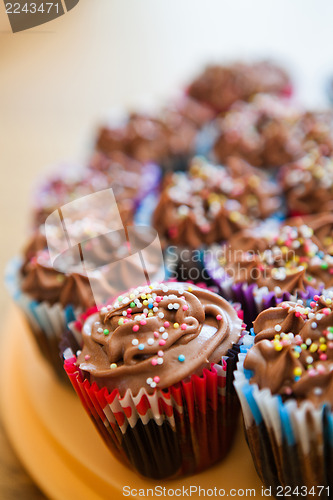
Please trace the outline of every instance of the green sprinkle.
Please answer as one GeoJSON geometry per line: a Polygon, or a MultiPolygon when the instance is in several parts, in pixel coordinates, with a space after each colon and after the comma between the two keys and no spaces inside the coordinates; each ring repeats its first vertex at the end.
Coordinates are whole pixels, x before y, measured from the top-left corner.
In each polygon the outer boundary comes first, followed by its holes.
{"type": "Polygon", "coordinates": [[[105,336],[109,335],[109,330],[108,329],[104,329],[103,333],[105,334],[103,335],[107,335],[105,336]]]}
{"type": "Polygon", "coordinates": [[[133,308],[137,305],[133,302],[131,302],[130,305],[131,308],[133,308]]]}
{"type": "Polygon", "coordinates": [[[122,302],[123,298],[124,297],[120,296],[119,295],[118,300],[119,303],[122,302]]]}
{"type": "Polygon", "coordinates": [[[320,267],[322,267],[320,268],[325,270],[328,269],[328,263],[327,262],[323,262],[320,267]]]}

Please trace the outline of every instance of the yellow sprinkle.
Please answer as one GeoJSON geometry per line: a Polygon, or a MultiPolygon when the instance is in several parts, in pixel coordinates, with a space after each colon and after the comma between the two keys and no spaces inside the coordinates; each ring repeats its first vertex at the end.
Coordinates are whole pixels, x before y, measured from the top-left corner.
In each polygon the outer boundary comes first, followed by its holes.
{"type": "Polygon", "coordinates": [[[313,343],[312,343],[309,350],[311,351],[309,352],[316,352],[318,348],[317,344],[313,343]]]}
{"type": "Polygon", "coordinates": [[[148,305],[148,301],[147,300],[143,300],[143,304],[144,306],[148,305]]]}
{"type": "Polygon", "coordinates": [[[326,304],[331,304],[332,302],[333,301],[329,298],[326,299],[326,304]]]}
{"type": "Polygon", "coordinates": [[[149,285],[149,288],[152,290],[153,289],[153,285],[149,285]]]}
{"type": "Polygon", "coordinates": [[[113,369],[117,368],[117,364],[115,363],[111,363],[110,368],[113,369]]]}
{"type": "Polygon", "coordinates": [[[129,299],[134,299],[135,298],[135,294],[131,293],[129,297],[131,298],[129,299]]]}
{"type": "Polygon", "coordinates": [[[190,285],[188,288],[189,293],[190,292],[194,291],[193,290],[193,289],[190,285]]]}
{"type": "Polygon", "coordinates": [[[146,299],[146,294],[141,294],[141,299],[146,299]]]}
{"type": "Polygon", "coordinates": [[[324,337],[320,337],[319,342],[321,343],[325,343],[325,338],[324,337]]]}
{"type": "Polygon", "coordinates": [[[300,357],[300,353],[295,351],[293,354],[296,359],[300,357]]]}
{"type": "Polygon", "coordinates": [[[174,323],[173,327],[176,329],[180,328],[179,327],[179,323],[174,323]]]}
{"type": "Polygon", "coordinates": [[[297,376],[301,376],[302,374],[302,369],[300,367],[296,367],[294,370],[294,375],[297,376]]]}
{"type": "Polygon", "coordinates": [[[320,350],[323,351],[327,351],[327,345],[326,344],[322,344],[320,347],[320,350]]]}
{"type": "Polygon", "coordinates": [[[148,314],[148,317],[152,317],[153,315],[152,311],[151,313],[150,311],[148,314]]]}

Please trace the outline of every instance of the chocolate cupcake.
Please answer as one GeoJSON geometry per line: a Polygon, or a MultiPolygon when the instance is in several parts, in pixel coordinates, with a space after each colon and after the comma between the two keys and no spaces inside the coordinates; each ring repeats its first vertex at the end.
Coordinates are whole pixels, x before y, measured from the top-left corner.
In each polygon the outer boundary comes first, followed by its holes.
{"type": "Polygon", "coordinates": [[[223,241],[230,238],[234,233],[248,226],[254,219],[267,217],[280,208],[279,189],[263,173],[239,159],[235,158],[231,159],[226,167],[214,165],[201,158],[195,158],[191,163],[188,173],[175,173],[166,182],[153,217],[153,223],[163,240],[169,244],[192,248],[199,248],[203,245],[223,241]]]}
{"type": "Polygon", "coordinates": [[[154,162],[160,165],[166,170],[182,170],[186,168],[186,164],[190,156],[194,154],[196,149],[196,139],[198,132],[203,125],[214,118],[214,113],[208,107],[189,98],[185,98],[179,102],[165,108],[156,116],[151,116],[147,114],[132,113],[124,125],[114,128],[106,126],[100,129],[96,142],[96,150],[108,155],[118,151],[122,151],[132,158],[144,163],[154,162]]]}
{"type": "Polygon", "coordinates": [[[316,148],[294,163],[286,165],[280,172],[281,185],[285,193],[287,208],[290,215],[300,215],[313,214],[332,210],[333,206],[333,156],[323,156],[319,148],[316,148]]]}
{"type": "Polygon", "coordinates": [[[34,215],[34,227],[38,228],[54,210],[69,202],[86,195],[109,188],[113,189],[123,224],[127,225],[133,222],[134,215],[141,201],[149,194],[157,190],[160,180],[160,170],[158,166],[153,164],[144,165],[127,157],[119,152],[107,157],[101,154],[95,154],[87,167],[76,168],[70,167],[63,168],[47,177],[35,190],[33,211],[34,215]]]}
{"type": "Polygon", "coordinates": [[[333,417],[332,412],[333,395],[332,386],[333,348],[333,322],[332,291],[322,296],[315,296],[313,301],[308,307],[292,302],[286,302],[262,312],[254,323],[254,338],[247,337],[237,372],[235,372],[235,386],[241,402],[247,439],[258,474],[266,486],[272,488],[271,494],[275,496],[280,492],[290,490],[290,494],[296,496],[298,491],[303,491],[302,497],[311,498],[318,497],[331,498],[332,481],[331,476],[333,451],[332,430],[333,417]]]}
{"type": "Polygon", "coordinates": [[[229,156],[237,156],[256,166],[265,167],[274,167],[283,165],[300,157],[304,152],[303,140],[305,135],[300,133],[299,121],[302,115],[300,110],[287,101],[275,96],[261,94],[256,96],[248,103],[239,101],[223,116],[215,121],[217,138],[213,147],[215,156],[219,162],[225,162],[229,156]]]}
{"type": "Polygon", "coordinates": [[[197,472],[211,465],[225,456],[231,445],[236,425],[237,405],[232,389],[232,375],[237,358],[238,344],[242,335],[242,322],[231,305],[216,294],[187,284],[165,283],[137,288],[117,298],[115,302],[87,318],[82,329],[82,344],[76,358],[70,348],[64,351],[66,371],[81,400],[107,445],[116,456],[142,475],[154,478],[174,477],[197,472]]]}
{"type": "Polygon", "coordinates": [[[214,283],[220,287],[220,292],[223,296],[241,303],[247,323],[251,323],[260,311],[285,300],[292,300],[301,299],[305,302],[324,289],[333,286],[333,257],[324,251],[312,228],[303,223],[297,226],[281,225],[277,224],[274,228],[269,222],[262,226],[258,226],[244,231],[232,238],[223,246],[214,248],[205,254],[205,267],[214,283]]]}
{"type": "Polygon", "coordinates": [[[207,67],[189,86],[188,91],[188,95],[199,101],[209,105],[215,110],[219,112],[227,110],[233,103],[239,100],[248,101],[255,93],[268,93],[289,95],[291,90],[290,80],[286,72],[281,68],[270,62],[258,62],[253,64],[235,63],[229,66],[212,65],[207,67]]]}
{"type": "Polygon", "coordinates": [[[59,345],[68,322],[75,320],[81,313],[95,306],[97,301],[102,301],[107,297],[117,296],[120,290],[126,290],[133,281],[139,281],[143,275],[142,264],[138,252],[144,251],[145,269],[151,279],[163,279],[165,274],[159,242],[153,229],[139,226],[129,227],[124,230],[108,232],[103,220],[98,227],[96,220],[93,225],[96,236],[91,232],[91,220],[89,212],[85,217],[81,215],[81,221],[75,223],[76,234],[72,231],[71,237],[79,234],[80,244],[80,252],[75,245],[64,252],[58,231],[54,228],[54,235],[47,234],[53,249],[53,238],[62,250],[54,261],[51,258],[47,243],[43,226],[35,232],[23,253],[22,259],[14,259],[8,269],[6,281],[14,299],[23,313],[37,342],[41,352],[60,378],[65,380],[62,359],[59,355],[59,345]],[[88,239],[84,234],[88,230],[88,239]]]}

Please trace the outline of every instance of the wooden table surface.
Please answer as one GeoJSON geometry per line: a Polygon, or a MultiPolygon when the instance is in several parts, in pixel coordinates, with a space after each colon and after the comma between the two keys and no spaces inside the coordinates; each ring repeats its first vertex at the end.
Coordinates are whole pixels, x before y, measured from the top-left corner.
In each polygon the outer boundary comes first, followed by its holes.
{"type": "MultiPolygon", "coordinates": [[[[86,156],[97,123],[108,115],[111,108],[146,103],[157,103],[183,85],[191,74],[204,63],[213,59],[265,56],[273,56],[298,70],[302,96],[312,89],[319,96],[319,84],[331,69],[331,20],[333,16],[333,2],[323,0],[313,3],[302,0],[270,2],[263,0],[237,0],[225,3],[220,0],[139,0],[80,0],[79,4],[67,14],[47,24],[25,32],[12,35],[2,1],[0,6],[0,225],[2,232],[0,251],[0,271],[2,275],[6,263],[22,246],[27,234],[32,184],[45,167],[67,160],[77,162],[86,156]],[[281,37],[281,24],[285,28],[281,37]]],[[[0,499],[7,500],[21,498],[34,500],[43,498],[19,466],[0,425],[0,499]]],[[[5,316],[9,300],[5,290],[0,290],[0,316],[5,316]]]]}

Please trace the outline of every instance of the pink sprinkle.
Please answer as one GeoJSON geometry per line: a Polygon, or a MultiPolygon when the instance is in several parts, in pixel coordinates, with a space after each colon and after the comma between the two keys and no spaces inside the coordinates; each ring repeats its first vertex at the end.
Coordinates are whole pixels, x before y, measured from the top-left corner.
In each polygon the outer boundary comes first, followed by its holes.
{"type": "Polygon", "coordinates": [[[321,298],[320,297],[319,295],[314,295],[314,297],[313,297],[315,301],[317,301],[321,298]]]}
{"type": "Polygon", "coordinates": [[[128,318],[124,318],[124,323],[127,323],[129,321],[128,318]]]}
{"type": "Polygon", "coordinates": [[[330,313],[330,309],[328,308],[324,308],[323,307],[322,312],[324,315],[329,315],[330,313]]]}
{"type": "Polygon", "coordinates": [[[157,307],[158,305],[157,301],[156,303],[155,301],[153,304],[154,307],[157,307]]]}
{"type": "Polygon", "coordinates": [[[127,314],[131,314],[132,313],[132,309],[130,308],[128,309],[127,310],[127,314]]]}
{"type": "Polygon", "coordinates": [[[170,323],[167,321],[164,322],[164,327],[167,328],[170,326],[170,323]]]}
{"type": "Polygon", "coordinates": [[[158,376],[156,376],[153,378],[154,382],[159,383],[160,379],[160,377],[158,376]]]}
{"type": "Polygon", "coordinates": [[[222,317],[219,313],[216,317],[216,318],[218,321],[222,320],[222,317]]]}
{"type": "Polygon", "coordinates": [[[319,358],[321,361],[326,361],[327,359],[327,355],[323,353],[323,354],[320,355],[319,358]]]}
{"type": "Polygon", "coordinates": [[[157,304],[158,303],[162,300],[162,297],[161,296],[157,296],[155,300],[156,300],[157,304]]]}
{"type": "Polygon", "coordinates": [[[155,331],[154,332],[154,337],[157,338],[159,337],[159,333],[155,331]]]}
{"type": "Polygon", "coordinates": [[[283,303],[282,301],[281,306],[284,310],[285,309],[288,307],[288,303],[287,305],[284,301],[283,303]]]}
{"type": "Polygon", "coordinates": [[[163,357],[164,356],[164,352],[161,350],[159,350],[157,354],[158,354],[159,357],[163,357]]]}
{"type": "Polygon", "coordinates": [[[85,359],[87,362],[90,358],[90,355],[85,355],[85,359]]]}
{"type": "Polygon", "coordinates": [[[288,339],[284,340],[284,338],[281,342],[281,345],[286,346],[291,344],[290,340],[288,339]]]}
{"type": "Polygon", "coordinates": [[[285,390],[285,394],[288,395],[292,394],[292,389],[290,387],[286,387],[285,390]]]}
{"type": "Polygon", "coordinates": [[[151,360],[151,364],[154,366],[158,365],[157,364],[157,360],[158,359],[154,358],[151,360]]]}
{"type": "Polygon", "coordinates": [[[329,349],[333,349],[333,342],[329,342],[327,345],[329,349]]]}
{"type": "Polygon", "coordinates": [[[299,345],[303,343],[302,337],[300,335],[296,335],[295,337],[295,341],[297,345],[299,345]]]}
{"type": "Polygon", "coordinates": [[[182,325],[181,323],[181,328],[182,330],[186,330],[187,328],[187,324],[183,323],[182,325]]]}
{"type": "Polygon", "coordinates": [[[134,325],[132,329],[135,333],[136,332],[139,330],[139,325],[134,325]]]}
{"type": "Polygon", "coordinates": [[[183,305],[183,307],[182,307],[184,311],[187,311],[188,309],[188,305],[183,305]]]}
{"type": "Polygon", "coordinates": [[[325,373],[325,369],[323,365],[317,365],[317,370],[319,374],[323,374],[325,373]]]}
{"type": "Polygon", "coordinates": [[[330,274],[333,274],[333,268],[330,268],[329,271],[330,274]]]}
{"type": "Polygon", "coordinates": [[[145,320],[141,320],[140,323],[142,325],[146,325],[147,323],[147,321],[145,320]]]}
{"type": "Polygon", "coordinates": [[[311,369],[307,371],[308,375],[312,377],[312,376],[316,376],[317,373],[315,369],[311,369]]]}
{"type": "Polygon", "coordinates": [[[298,311],[295,312],[295,317],[300,317],[301,315],[302,314],[298,311]]]}
{"type": "Polygon", "coordinates": [[[160,339],[162,340],[159,340],[159,345],[163,346],[164,344],[165,346],[166,341],[164,339],[160,339]]]}
{"type": "Polygon", "coordinates": [[[312,308],[316,306],[316,302],[312,301],[311,300],[310,305],[312,308]]]}

